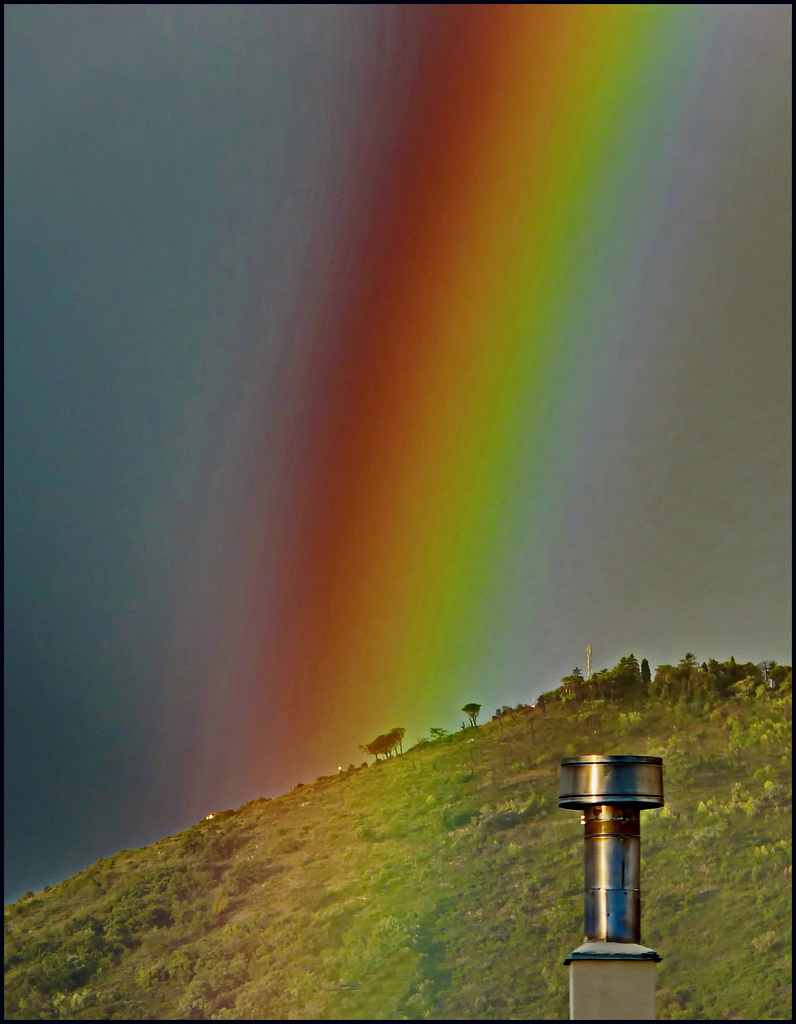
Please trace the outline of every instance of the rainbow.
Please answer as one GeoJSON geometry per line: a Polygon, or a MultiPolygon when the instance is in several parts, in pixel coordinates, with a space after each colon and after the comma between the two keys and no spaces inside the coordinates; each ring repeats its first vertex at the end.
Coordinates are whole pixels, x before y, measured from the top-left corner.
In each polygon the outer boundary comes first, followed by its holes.
{"type": "MultiPolygon", "coordinates": [[[[280,541],[272,608],[250,667],[258,681],[250,716],[287,760],[322,770],[349,757],[359,743],[399,724],[419,735],[433,725],[458,726],[459,707],[468,700],[487,702],[508,691],[501,669],[509,636],[531,628],[579,432],[588,429],[589,396],[614,371],[610,334],[650,298],[646,275],[660,222],[669,212],[664,183],[681,141],[683,116],[710,36],[710,5],[439,5],[417,15],[417,73],[402,106],[388,124],[374,124],[367,166],[355,180],[355,212],[334,243],[345,269],[327,268],[323,302],[315,311],[301,407],[310,411],[290,456],[299,478],[290,494],[289,529],[280,541]]],[[[262,437],[263,454],[274,439],[262,437]]]]}

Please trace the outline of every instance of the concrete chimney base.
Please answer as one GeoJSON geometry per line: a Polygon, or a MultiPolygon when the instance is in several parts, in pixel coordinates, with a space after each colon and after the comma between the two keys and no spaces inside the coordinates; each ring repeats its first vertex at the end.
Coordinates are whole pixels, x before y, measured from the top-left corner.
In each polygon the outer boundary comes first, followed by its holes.
{"type": "Polygon", "coordinates": [[[583,944],[564,961],[570,971],[570,1020],[655,1020],[655,964],[662,958],[654,951],[638,944],[591,941],[583,944]]]}

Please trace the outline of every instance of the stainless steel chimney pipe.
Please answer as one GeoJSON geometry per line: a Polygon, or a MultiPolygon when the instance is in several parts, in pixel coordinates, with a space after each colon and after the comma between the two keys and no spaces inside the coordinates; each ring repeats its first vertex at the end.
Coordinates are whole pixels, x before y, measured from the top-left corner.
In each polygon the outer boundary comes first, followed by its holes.
{"type": "Polygon", "coordinates": [[[663,806],[662,759],[657,757],[624,755],[587,755],[562,760],[559,781],[559,807],[583,810],[584,838],[584,929],[586,940],[640,944],[640,810],[663,806]]]}

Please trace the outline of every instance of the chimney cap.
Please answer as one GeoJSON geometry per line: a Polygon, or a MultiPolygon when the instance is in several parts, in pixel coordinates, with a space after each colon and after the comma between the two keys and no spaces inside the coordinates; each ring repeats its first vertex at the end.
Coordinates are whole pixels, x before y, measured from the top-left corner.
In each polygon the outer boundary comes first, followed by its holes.
{"type": "Polygon", "coordinates": [[[659,757],[644,755],[614,755],[593,754],[567,757],[562,759],[561,765],[588,764],[604,763],[609,764],[643,764],[662,765],[663,759],[659,757]]]}
{"type": "Polygon", "coordinates": [[[597,805],[618,805],[640,809],[659,807],[663,805],[662,757],[626,755],[585,755],[565,758],[561,761],[559,781],[559,806],[563,808],[582,809],[597,805]]]}

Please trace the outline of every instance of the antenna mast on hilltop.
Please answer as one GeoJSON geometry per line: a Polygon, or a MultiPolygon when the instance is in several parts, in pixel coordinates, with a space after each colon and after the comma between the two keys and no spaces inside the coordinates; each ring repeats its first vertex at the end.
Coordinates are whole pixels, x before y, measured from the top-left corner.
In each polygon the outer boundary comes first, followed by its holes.
{"type": "Polygon", "coordinates": [[[591,668],[592,662],[591,658],[592,654],[592,650],[590,645],[587,645],[586,650],[586,678],[589,679],[591,678],[592,670],[591,668]]]}

